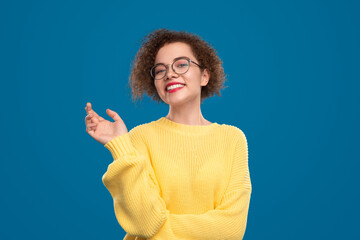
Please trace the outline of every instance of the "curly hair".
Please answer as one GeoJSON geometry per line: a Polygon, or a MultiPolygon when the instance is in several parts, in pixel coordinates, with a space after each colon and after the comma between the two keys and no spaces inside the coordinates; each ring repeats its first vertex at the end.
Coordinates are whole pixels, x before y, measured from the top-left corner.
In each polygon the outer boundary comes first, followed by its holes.
{"type": "Polygon", "coordinates": [[[157,92],[154,81],[150,74],[150,70],[154,65],[156,56],[160,48],[169,43],[180,42],[186,43],[190,46],[195,57],[202,66],[209,71],[210,78],[206,86],[202,86],[201,93],[201,105],[203,100],[216,94],[221,97],[220,90],[229,87],[224,85],[226,78],[222,65],[222,61],[218,56],[215,49],[208,43],[202,39],[197,35],[183,31],[172,31],[165,29],[158,29],[145,36],[141,41],[142,44],[135,57],[132,63],[131,72],[129,79],[129,83],[132,93],[132,100],[134,101],[138,98],[142,100],[144,91],[149,97],[157,102],[163,102],[157,92]]]}

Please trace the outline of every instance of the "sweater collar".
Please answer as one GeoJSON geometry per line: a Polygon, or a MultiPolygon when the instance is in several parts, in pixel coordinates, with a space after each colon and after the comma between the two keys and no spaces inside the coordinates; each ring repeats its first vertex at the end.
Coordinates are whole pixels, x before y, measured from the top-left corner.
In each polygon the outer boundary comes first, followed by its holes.
{"type": "Polygon", "coordinates": [[[181,133],[192,135],[199,135],[207,133],[216,128],[220,125],[219,124],[215,122],[209,125],[190,125],[178,123],[168,119],[164,117],[162,117],[156,121],[155,120],[156,124],[160,125],[165,128],[169,130],[175,131],[181,133]]]}

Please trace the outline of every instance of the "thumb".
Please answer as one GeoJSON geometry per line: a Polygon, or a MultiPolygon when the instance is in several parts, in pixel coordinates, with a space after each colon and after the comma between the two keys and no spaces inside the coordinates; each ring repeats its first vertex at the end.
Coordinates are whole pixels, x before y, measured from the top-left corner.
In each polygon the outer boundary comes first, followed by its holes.
{"type": "Polygon", "coordinates": [[[108,111],[106,111],[108,115],[116,121],[120,121],[121,119],[117,113],[109,109],[106,110],[108,111]]]}

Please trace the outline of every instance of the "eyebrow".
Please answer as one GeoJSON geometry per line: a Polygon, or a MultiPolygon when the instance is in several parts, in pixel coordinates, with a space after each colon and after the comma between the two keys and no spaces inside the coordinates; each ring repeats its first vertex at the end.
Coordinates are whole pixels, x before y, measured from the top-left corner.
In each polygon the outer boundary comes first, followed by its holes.
{"type": "MultiPolygon", "coordinates": [[[[185,56],[179,56],[181,57],[177,57],[173,59],[173,62],[181,58],[185,58],[190,59],[189,57],[185,56]]],[[[166,65],[164,63],[160,62],[158,63],[157,63],[154,65],[162,64],[166,65]]]]}

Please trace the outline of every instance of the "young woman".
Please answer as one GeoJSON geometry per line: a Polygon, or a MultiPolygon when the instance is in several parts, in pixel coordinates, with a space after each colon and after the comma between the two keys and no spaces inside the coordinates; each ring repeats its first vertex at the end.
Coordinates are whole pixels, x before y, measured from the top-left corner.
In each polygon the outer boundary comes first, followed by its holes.
{"type": "Polygon", "coordinates": [[[112,196],[116,217],[119,223],[127,233],[124,239],[128,240],[145,239],[186,239],[191,240],[202,239],[242,239],[245,232],[252,188],[248,165],[248,147],[246,137],[242,130],[234,126],[209,122],[203,117],[200,107],[204,100],[216,93],[220,96],[219,90],[224,88],[225,77],[221,61],[212,47],[206,42],[196,35],[185,32],[170,31],[166,29],[159,29],[147,35],[143,40],[142,46],[135,57],[129,82],[132,89],[133,98],[141,97],[145,91],[153,100],[166,103],[169,107],[168,116],[135,127],[128,132],[125,124],[117,113],[107,108],[107,113],[115,122],[110,122],[99,116],[92,108],[89,102],[86,107],[87,115],[85,119],[88,134],[101,143],[110,151],[114,159],[103,176],[102,181],[112,196]]]}

